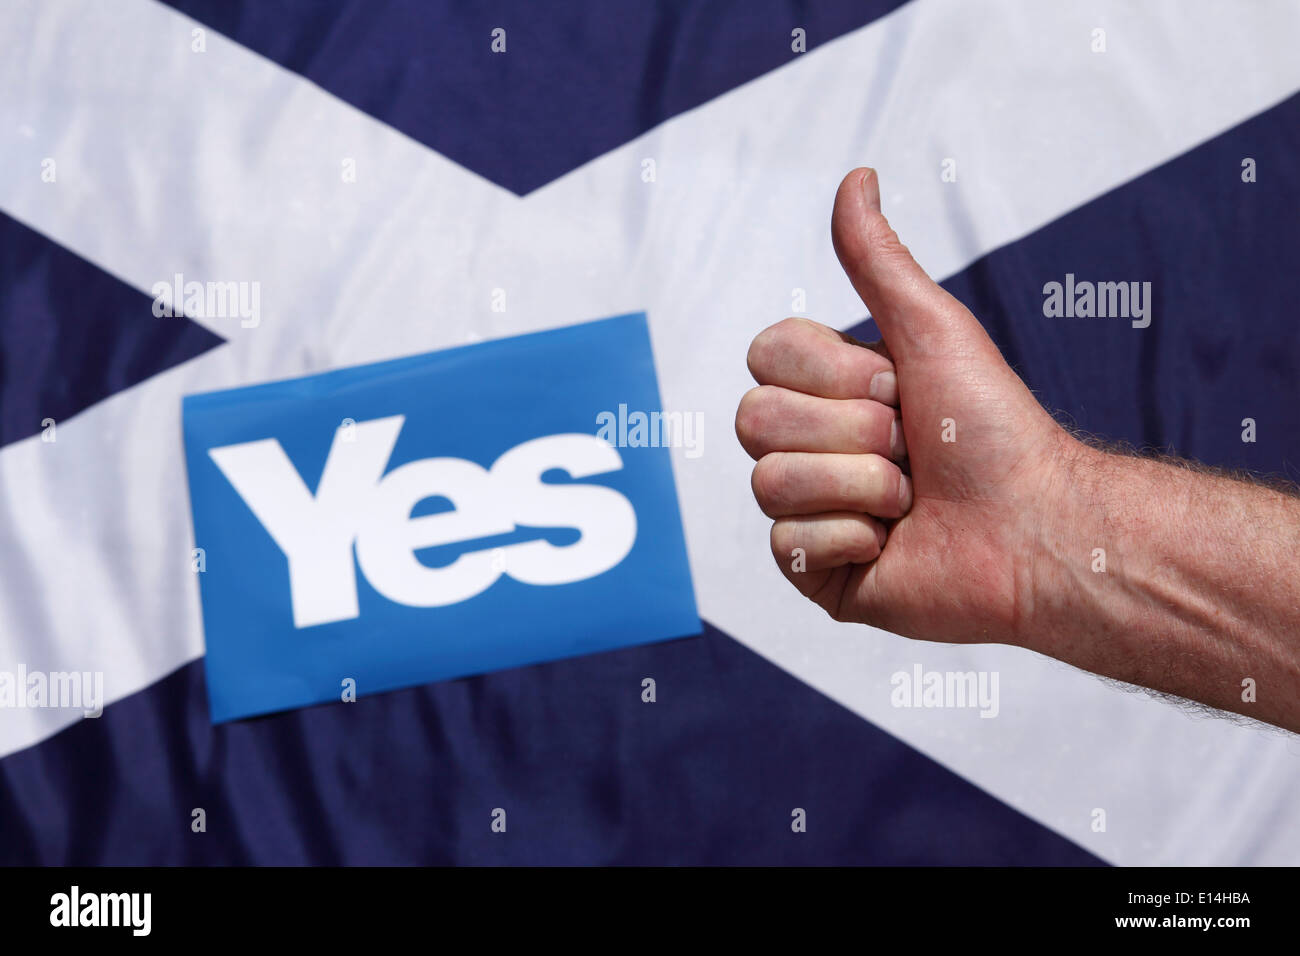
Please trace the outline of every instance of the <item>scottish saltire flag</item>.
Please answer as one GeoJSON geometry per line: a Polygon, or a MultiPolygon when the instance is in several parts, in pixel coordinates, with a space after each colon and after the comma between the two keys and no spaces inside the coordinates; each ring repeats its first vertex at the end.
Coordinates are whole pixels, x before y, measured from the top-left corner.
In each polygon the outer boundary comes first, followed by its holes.
{"type": "Polygon", "coordinates": [[[781,580],[731,427],[753,335],[791,313],[872,336],[828,240],[831,199],[844,172],[865,163],[879,169],[889,218],[921,264],[971,307],[1041,400],[1087,431],[1229,466],[1296,476],[1300,458],[1300,268],[1300,8],[1287,0],[1250,3],[837,2],[475,4],[41,0],[0,6],[0,569],[0,861],[8,863],[525,863],[1294,864],[1300,861],[1300,745],[1282,733],[1200,716],[1012,647],[927,645],[832,621],[781,580]],[[211,724],[196,542],[181,420],[185,397],[284,380],[632,313],[646,314],[663,409],[703,426],[668,449],[703,634],[211,724]],[[1150,288],[1132,322],[1056,313],[1044,287],[1103,280],[1150,288]],[[968,697],[939,706],[902,706],[933,675],[970,675],[968,697]]]}

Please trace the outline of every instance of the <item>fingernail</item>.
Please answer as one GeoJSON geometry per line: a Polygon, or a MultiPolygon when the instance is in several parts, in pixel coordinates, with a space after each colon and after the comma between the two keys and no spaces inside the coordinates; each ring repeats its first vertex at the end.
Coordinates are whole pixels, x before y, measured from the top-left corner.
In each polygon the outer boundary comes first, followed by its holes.
{"type": "Polygon", "coordinates": [[[868,207],[876,210],[880,210],[880,197],[877,177],[874,169],[867,166],[861,180],[864,196],[868,207]]]}
{"type": "Polygon", "coordinates": [[[901,511],[905,513],[911,508],[913,497],[911,483],[909,479],[906,475],[901,475],[899,485],[899,506],[901,511]]]}
{"type": "Polygon", "coordinates": [[[871,398],[884,404],[892,405],[897,404],[897,380],[895,372],[886,370],[876,373],[872,378],[869,390],[871,398]]]}
{"type": "Polygon", "coordinates": [[[907,456],[905,440],[901,427],[901,420],[896,416],[891,423],[891,438],[890,443],[892,456],[897,460],[902,460],[907,456]]]}

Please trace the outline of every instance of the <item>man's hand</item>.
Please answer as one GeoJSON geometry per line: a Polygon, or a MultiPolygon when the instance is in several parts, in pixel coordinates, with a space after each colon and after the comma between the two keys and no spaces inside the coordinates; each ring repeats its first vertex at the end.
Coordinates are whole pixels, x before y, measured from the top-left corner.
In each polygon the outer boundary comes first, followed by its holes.
{"type": "Polygon", "coordinates": [[[763,512],[776,519],[772,532],[773,556],[793,583],[839,620],[864,622],[907,636],[944,641],[1016,641],[1033,590],[1025,562],[1040,531],[1040,505],[1051,493],[1072,441],[1039,405],[968,310],[922,272],[881,214],[877,178],[871,170],[856,170],[844,180],[837,194],[832,221],[833,243],[846,272],[881,329],[886,354],[892,358],[897,398],[912,481],[902,476],[902,501],[886,500],[900,479],[898,469],[862,451],[888,452],[879,411],[860,411],[875,370],[888,367],[876,353],[843,342],[837,332],[792,318],[761,333],[750,346],[749,368],[760,385],[742,399],[736,421],[740,441],[757,460],[752,486],[763,512]],[[877,560],[879,523],[859,513],[897,519],[877,560]]]}
{"type": "Polygon", "coordinates": [[[998,642],[1026,646],[1090,670],[1300,730],[1300,506],[1288,495],[1168,464],[1107,454],[1074,440],[1036,401],[970,312],[923,273],[881,214],[877,177],[871,170],[854,170],[838,188],[832,220],[832,240],[844,269],[881,330],[884,342],[867,347],[805,319],[788,319],[762,332],[750,346],[749,367],[760,386],[743,396],[735,423],[742,446],[758,460],[751,484],[762,510],[775,520],[770,541],[778,565],[795,586],[838,620],[864,622],[905,636],[948,642],[998,642]]]}

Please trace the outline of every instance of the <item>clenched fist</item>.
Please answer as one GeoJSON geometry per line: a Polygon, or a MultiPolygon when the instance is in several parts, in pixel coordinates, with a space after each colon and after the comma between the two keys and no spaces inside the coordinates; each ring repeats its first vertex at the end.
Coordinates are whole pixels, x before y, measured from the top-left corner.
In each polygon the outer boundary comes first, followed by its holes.
{"type": "Polygon", "coordinates": [[[771,534],[773,556],[791,583],[838,620],[868,623],[905,636],[948,642],[995,642],[1021,645],[1088,670],[1300,731],[1300,496],[1188,464],[1114,454],[1083,444],[1059,427],[1009,367],[974,316],[923,272],[882,216],[876,175],[862,168],[849,174],[837,192],[832,220],[832,240],[844,269],[881,330],[883,342],[866,345],[805,319],[788,319],[758,334],[749,351],[748,364],[759,385],[741,400],[736,425],[741,444],[757,461],[751,484],[759,505],[774,521],[771,534]],[[1268,695],[1243,695],[1243,683],[1269,688],[1268,695]]]}
{"type": "Polygon", "coordinates": [[[865,345],[806,319],[788,319],[760,333],[749,350],[748,365],[759,385],[741,399],[736,425],[741,444],[757,461],[751,485],[763,512],[775,519],[771,536],[774,558],[794,585],[839,620],[869,623],[907,636],[944,641],[1016,641],[1034,592],[1030,562],[1041,538],[1042,510],[1063,467],[1084,450],[1036,402],[971,313],[923,272],[881,214],[877,176],[869,169],[851,172],[838,189],[832,220],[832,239],[843,268],[882,331],[883,342],[865,345]]]}

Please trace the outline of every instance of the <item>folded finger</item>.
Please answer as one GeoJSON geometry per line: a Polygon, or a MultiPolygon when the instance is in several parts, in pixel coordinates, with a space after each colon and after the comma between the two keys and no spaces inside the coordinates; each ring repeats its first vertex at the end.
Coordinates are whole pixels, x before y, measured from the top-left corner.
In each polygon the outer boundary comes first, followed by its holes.
{"type": "Polygon", "coordinates": [[[814,515],[789,516],[776,519],[771,530],[771,545],[774,557],[789,576],[808,572],[825,571],[848,564],[866,564],[876,559],[883,549],[886,539],[886,529],[882,522],[865,514],[850,512],[834,512],[814,515]]]}
{"type": "Polygon", "coordinates": [[[886,356],[840,332],[807,319],[789,318],[761,332],[752,342],[747,357],[748,366],[755,380],[762,385],[773,385],[825,398],[844,399],[872,399],[890,405],[898,405],[897,380],[893,365],[886,356]]]}
{"type": "Polygon", "coordinates": [[[746,452],[756,460],[773,451],[825,452],[851,454],[875,453],[901,462],[906,456],[901,420],[897,409],[869,399],[825,399],[776,386],[764,385],[751,390],[742,397],[736,417],[736,433],[746,452]]]}
{"type": "Polygon", "coordinates": [[[754,495],[764,513],[773,518],[843,511],[863,512],[885,518],[901,517],[910,508],[912,499],[911,483],[896,464],[876,454],[821,454],[798,452],[772,452],[761,458],[753,470],[751,482],[754,495]]]}

